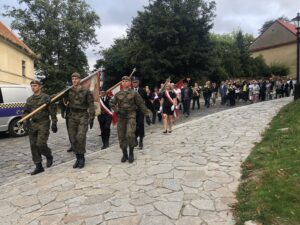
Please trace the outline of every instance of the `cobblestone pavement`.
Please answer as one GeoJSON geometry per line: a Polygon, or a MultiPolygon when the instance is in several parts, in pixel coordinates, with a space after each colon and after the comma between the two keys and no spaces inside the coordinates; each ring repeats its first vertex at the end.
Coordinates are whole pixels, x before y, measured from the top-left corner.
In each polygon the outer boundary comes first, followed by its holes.
{"type": "MultiPolygon", "coordinates": [[[[0,134],[0,147],[1,151],[0,158],[0,185],[10,182],[23,177],[32,171],[34,167],[31,156],[29,141],[28,136],[19,138],[12,138],[5,134],[0,134]]],[[[67,153],[66,150],[70,147],[65,124],[63,119],[59,118],[58,127],[58,133],[54,134],[51,132],[48,144],[52,150],[54,157],[54,167],[60,164],[74,159],[73,153],[67,153]]],[[[94,128],[88,132],[87,145],[87,154],[100,151],[102,144],[101,137],[99,136],[100,130],[97,119],[95,119],[94,128]]],[[[181,123],[226,109],[231,109],[227,106],[222,106],[218,105],[207,109],[203,107],[199,110],[191,110],[191,116],[188,118],[181,117],[180,121],[176,121],[176,125],[181,123]]],[[[157,123],[154,125],[149,126],[145,125],[146,129],[146,135],[150,135],[153,131],[162,129],[162,123],[157,123]]],[[[116,128],[112,128],[110,141],[112,145],[118,145],[116,128]]],[[[238,103],[237,106],[245,105],[243,103],[238,103]]],[[[205,103],[201,102],[201,106],[205,103]]]]}
{"type": "Polygon", "coordinates": [[[261,141],[261,134],[281,107],[292,101],[291,97],[277,100],[245,106],[227,110],[181,124],[175,126],[172,134],[163,135],[160,130],[155,130],[145,139],[144,150],[136,152],[136,161],[132,164],[120,163],[120,149],[114,145],[110,150],[92,153],[87,156],[87,166],[81,170],[72,168],[72,162],[68,162],[58,166],[48,169],[40,175],[34,176],[27,176],[14,182],[0,187],[0,224],[74,224],[133,225],[229,225],[234,223],[229,205],[235,202],[235,197],[234,193],[237,189],[240,175],[240,164],[247,157],[255,143],[261,141]]]}

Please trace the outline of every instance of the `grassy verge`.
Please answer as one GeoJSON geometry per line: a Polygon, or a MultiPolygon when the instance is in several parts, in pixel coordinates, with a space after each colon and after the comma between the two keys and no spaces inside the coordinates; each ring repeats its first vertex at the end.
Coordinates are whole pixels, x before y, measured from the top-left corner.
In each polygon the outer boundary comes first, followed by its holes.
{"type": "Polygon", "coordinates": [[[265,225],[300,225],[300,102],[299,100],[284,107],[272,121],[269,129],[265,132],[262,142],[257,144],[247,159],[243,164],[242,173],[242,180],[237,195],[238,202],[235,206],[235,217],[238,225],[243,225],[245,221],[252,220],[256,221],[265,225]]]}

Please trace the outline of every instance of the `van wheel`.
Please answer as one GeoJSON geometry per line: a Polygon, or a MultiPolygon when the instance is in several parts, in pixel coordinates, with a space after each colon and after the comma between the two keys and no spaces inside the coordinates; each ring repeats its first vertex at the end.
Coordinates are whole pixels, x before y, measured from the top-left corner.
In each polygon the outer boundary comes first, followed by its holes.
{"type": "Polygon", "coordinates": [[[20,118],[15,118],[17,119],[12,120],[9,126],[9,134],[14,137],[19,137],[27,135],[28,131],[27,128],[26,130],[23,123],[19,124],[18,123],[18,122],[20,118]]]}

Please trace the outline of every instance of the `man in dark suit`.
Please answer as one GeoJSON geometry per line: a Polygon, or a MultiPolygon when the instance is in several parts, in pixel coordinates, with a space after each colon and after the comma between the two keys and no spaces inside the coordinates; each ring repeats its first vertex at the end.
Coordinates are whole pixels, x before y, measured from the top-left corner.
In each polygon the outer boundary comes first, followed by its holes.
{"type": "MultiPolygon", "coordinates": [[[[138,109],[137,108],[136,115],[136,146],[139,146],[139,149],[143,149],[143,139],[145,135],[144,122],[144,115],[142,111],[138,109]],[[138,136],[139,138],[139,143],[137,140],[138,136]]],[[[145,90],[138,85],[140,85],[139,78],[137,77],[133,77],[132,81],[133,89],[136,92],[140,94],[140,95],[144,100],[146,106],[152,105],[152,104],[149,98],[148,98],[145,90]]]]}
{"type": "Polygon", "coordinates": [[[190,108],[191,100],[193,96],[193,91],[189,85],[188,87],[188,81],[186,80],[184,80],[183,88],[181,90],[181,98],[183,106],[183,113],[187,118],[190,114],[190,108]]]}
{"type": "Polygon", "coordinates": [[[102,114],[98,115],[98,119],[100,127],[101,132],[101,136],[103,144],[104,145],[100,148],[103,149],[105,149],[110,146],[109,145],[110,130],[112,119],[112,115],[110,114],[111,110],[109,103],[110,102],[110,98],[107,94],[105,89],[102,89],[100,93],[100,101],[101,113],[102,114]]]}

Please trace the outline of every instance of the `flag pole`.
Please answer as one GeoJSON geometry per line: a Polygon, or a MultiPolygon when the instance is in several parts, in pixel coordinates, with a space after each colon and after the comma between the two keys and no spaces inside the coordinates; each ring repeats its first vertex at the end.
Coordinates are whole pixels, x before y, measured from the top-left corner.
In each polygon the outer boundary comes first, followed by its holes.
{"type": "MultiPolygon", "coordinates": [[[[118,83],[109,88],[106,92],[108,93],[116,87],[121,84],[121,81],[118,82],[118,83]]],[[[129,76],[131,78],[136,71],[136,69],[135,67],[129,76]]]]}
{"type": "MultiPolygon", "coordinates": [[[[36,113],[39,112],[45,108],[48,104],[45,103],[27,115],[21,118],[18,122],[19,123],[21,123],[28,119],[36,113]]],[[[62,96],[69,90],[74,86],[71,86],[66,88],[51,99],[50,102],[51,103],[55,102],[56,100],[62,96]]],[[[88,76],[82,79],[80,83],[82,83],[94,76],[98,73],[99,73],[99,70],[96,70],[96,71],[92,73],[88,76]]]]}

